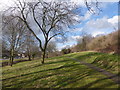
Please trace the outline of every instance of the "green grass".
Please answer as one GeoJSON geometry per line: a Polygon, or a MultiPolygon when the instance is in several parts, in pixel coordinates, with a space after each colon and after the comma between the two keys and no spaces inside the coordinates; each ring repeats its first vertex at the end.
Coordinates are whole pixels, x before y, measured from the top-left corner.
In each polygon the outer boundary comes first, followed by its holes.
{"type": "Polygon", "coordinates": [[[112,73],[116,73],[116,74],[120,72],[118,72],[120,67],[118,64],[120,63],[120,56],[118,55],[114,55],[105,53],[91,52],[93,51],[89,52],[91,51],[88,51],[84,52],[73,53],[66,55],[66,56],[78,59],[78,60],[88,62],[86,63],[90,63],[98,67],[105,69],[110,72],[112,73]]]}
{"type": "MultiPolygon", "coordinates": [[[[76,53],[68,54],[63,56],[50,58],[45,60],[45,64],[41,65],[40,60],[36,60],[24,62],[21,62],[13,65],[13,67],[7,66],[3,67],[2,70],[2,77],[3,83],[2,81],[3,87],[4,88],[85,88],[117,88],[118,86],[118,85],[114,83],[111,79],[107,79],[106,76],[96,71],[91,69],[84,65],[81,65],[80,63],[73,60],[67,58],[66,56],[75,57],[73,58],[78,58],[78,60],[81,55],[86,55],[91,53],[93,52],[84,52],[80,53],[76,53]]],[[[88,62],[94,62],[92,60],[88,62]]],[[[87,62],[87,59],[86,60],[87,62]]]]}

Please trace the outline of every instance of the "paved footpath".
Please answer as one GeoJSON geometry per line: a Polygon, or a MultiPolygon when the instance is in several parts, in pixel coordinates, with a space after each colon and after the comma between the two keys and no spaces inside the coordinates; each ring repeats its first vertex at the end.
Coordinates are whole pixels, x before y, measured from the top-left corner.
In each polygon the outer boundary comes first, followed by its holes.
{"type": "Polygon", "coordinates": [[[109,72],[105,70],[95,66],[93,64],[87,63],[83,61],[81,61],[77,59],[68,57],[69,58],[78,62],[79,62],[84,65],[88,66],[88,67],[97,71],[107,76],[108,78],[109,79],[110,79],[115,82],[115,83],[120,85],[120,76],[117,75],[109,72]]]}

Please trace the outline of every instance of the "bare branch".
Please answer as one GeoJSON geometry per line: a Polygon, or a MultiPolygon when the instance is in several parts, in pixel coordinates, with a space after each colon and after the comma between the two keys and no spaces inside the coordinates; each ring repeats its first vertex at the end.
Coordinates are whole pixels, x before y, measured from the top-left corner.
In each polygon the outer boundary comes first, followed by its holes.
{"type": "Polygon", "coordinates": [[[54,37],[58,35],[61,35],[61,33],[56,33],[58,34],[55,34],[48,39],[48,42],[54,37]]]}

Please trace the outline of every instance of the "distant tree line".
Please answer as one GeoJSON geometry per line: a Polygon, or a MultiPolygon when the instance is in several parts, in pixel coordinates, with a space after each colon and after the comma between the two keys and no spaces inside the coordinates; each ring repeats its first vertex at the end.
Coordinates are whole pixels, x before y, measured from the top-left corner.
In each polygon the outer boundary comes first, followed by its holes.
{"type": "Polygon", "coordinates": [[[120,53],[120,48],[119,50],[120,43],[119,39],[120,41],[120,30],[116,30],[118,31],[115,31],[107,35],[99,35],[95,37],[93,37],[90,35],[86,35],[81,38],[77,40],[77,45],[75,45],[75,46],[70,48],[71,52],[75,52],[86,51],[91,50],[103,52],[110,53],[108,52],[120,53]]]}

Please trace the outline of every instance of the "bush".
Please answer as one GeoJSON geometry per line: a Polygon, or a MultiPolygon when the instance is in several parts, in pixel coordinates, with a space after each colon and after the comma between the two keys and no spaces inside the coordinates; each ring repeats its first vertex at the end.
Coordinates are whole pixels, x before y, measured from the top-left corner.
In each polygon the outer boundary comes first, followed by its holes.
{"type": "Polygon", "coordinates": [[[72,51],[68,48],[69,49],[62,49],[61,53],[62,51],[62,54],[67,54],[71,52],[72,51]]]}

